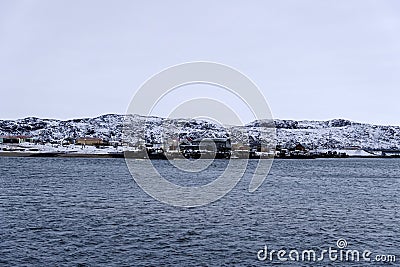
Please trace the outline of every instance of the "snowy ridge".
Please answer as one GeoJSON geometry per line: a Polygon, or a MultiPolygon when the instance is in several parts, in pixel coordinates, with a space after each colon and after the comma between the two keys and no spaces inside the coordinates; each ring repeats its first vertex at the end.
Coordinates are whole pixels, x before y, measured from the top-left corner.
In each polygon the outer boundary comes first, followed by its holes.
{"type": "Polygon", "coordinates": [[[327,121],[291,121],[277,120],[275,121],[278,139],[278,143],[286,147],[289,147],[296,143],[300,143],[312,149],[348,148],[354,146],[360,147],[364,149],[400,149],[400,126],[383,126],[359,123],[341,119],[335,119],[327,121]]]}
{"type": "MultiPolygon", "coordinates": [[[[124,123],[127,119],[130,132],[138,134],[132,136],[132,142],[138,141],[140,132],[146,125],[146,142],[160,142],[166,138],[175,139],[184,131],[191,139],[202,137],[227,137],[232,130],[244,128],[234,126],[228,129],[203,120],[167,119],[162,118],[133,115],[128,116],[115,114],[108,114],[93,118],[87,118],[68,120],[43,119],[31,117],[17,120],[0,120],[0,135],[24,135],[31,136],[41,142],[48,142],[70,138],[75,139],[81,137],[98,137],[108,141],[122,141],[124,123]]],[[[357,146],[366,149],[400,149],[400,126],[383,126],[360,123],[340,119],[325,121],[311,121],[273,120],[276,128],[277,144],[285,148],[290,148],[299,142],[310,149],[320,149],[343,148],[357,146]]],[[[244,127],[255,140],[265,126],[271,125],[271,122],[261,120],[252,122],[244,127]]]]}

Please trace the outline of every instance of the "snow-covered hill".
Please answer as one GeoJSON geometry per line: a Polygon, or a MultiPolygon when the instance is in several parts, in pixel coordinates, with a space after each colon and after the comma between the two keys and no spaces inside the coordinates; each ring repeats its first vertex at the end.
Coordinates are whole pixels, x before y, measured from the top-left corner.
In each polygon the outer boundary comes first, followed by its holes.
{"type": "Polygon", "coordinates": [[[383,126],[359,123],[341,119],[336,119],[327,121],[304,121],[282,120],[275,120],[277,135],[277,142],[285,147],[290,147],[296,143],[300,143],[312,149],[317,149],[344,148],[352,146],[357,146],[366,149],[400,149],[400,126],[383,126]]]}
{"type": "MultiPolygon", "coordinates": [[[[0,135],[26,135],[31,136],[42,142],[71,138],[75,139],[82,136],[99,137],[109,141],[122,141],[124,125],[129,125],[128,130],[132,135],[130,141],[134,142],[140,139],[140,132],[146,124],[145,138],[147,142],[160,142],[167,139],[175,139],[182,135],[192,139],[203,137],[232,137],[239,132],[248,131],[253,139],[262,138],[264,130],[272,125],[266,121],[255,121],[243,127],[232,127],[228,129],[204,120],[166,119],[154,117],[147,117],[135,115],[127,117],[123,115],[110,114],[92,118],[88,118],[69,120],[64,121],[51,119],[28,118],[16,120],[0,120],[0,135]],[[123,124],[127,120],[129,124],[123,124]]],[[[400,149],[400,126],[382,126],[359,123],[340,119],[326,121],[309,121],[275,120],[274,124],[276,128],[277,144],[287,148],[300,143],[311,149],[345,148],[351,146],[357,146],[367,149],[400,149]]]]}

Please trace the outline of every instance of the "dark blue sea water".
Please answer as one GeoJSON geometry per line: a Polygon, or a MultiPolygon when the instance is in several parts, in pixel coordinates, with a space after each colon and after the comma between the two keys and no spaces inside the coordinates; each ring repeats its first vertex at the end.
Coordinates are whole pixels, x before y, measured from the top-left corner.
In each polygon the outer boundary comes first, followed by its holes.
{"type": "MultiPolygon", "coordinates": [[[[400,266],[400,159],[275,160],[271,172],[260,188],[252,193],[248,192],[251,170],[256,161],[251,162],[247,173],[233,190],[220,200],[200,208],[177,208],[156,201],[141,190],[130,175],[123,159],[19,158],[0,158],[0,266],[272,266],[400,266]],[[347,249],[371,250],[371,262],[354,262],[330,261],[327,256],[322,262],[273,260],[259,261],[256,254],[266,245],[270,250],[321,250],[336,246],[336,241],[342,237],[348,244],[347,249]],[[398,255],[395,263],[385,263],[373,261],[376,255],[398,255]]],[[[213,180],[212,175],[224,169],[227,162],[220,160],[212,164],[214,172],[197,175],[189,174],[184,177],[171,170],[166,160],[153,162],[172,182],[189,181],[191,176],[199,184],[213,180]]]]}

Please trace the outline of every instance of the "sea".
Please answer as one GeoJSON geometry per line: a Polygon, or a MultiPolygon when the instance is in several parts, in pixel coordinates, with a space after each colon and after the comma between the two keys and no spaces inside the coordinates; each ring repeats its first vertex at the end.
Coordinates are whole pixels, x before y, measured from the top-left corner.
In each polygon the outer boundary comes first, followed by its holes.
{"type": "MultiPolygon", "coordinates": [[[[124,159],[66,158],[11,158],[1,157],[0,162],[0,266],[400,266],[400,159],[356,159],[274,160],[271,170],[262,185],[255,192],[248,192],[249,184],[258,160],[250,160],[244,175],[237,185],[221,199],[200,207],[176,207],[158,201],[145,193],[132,177],[124,159]]],[[[216,160],[202,173],[180,173],[166,160],[155,160],[151,163],[172,183],[187,185],[203,185],[209,183],[227,167],[228,160],[216,160]]],[[[243,164],[242,160],[231,160],[232,164],[243,164]]]]}

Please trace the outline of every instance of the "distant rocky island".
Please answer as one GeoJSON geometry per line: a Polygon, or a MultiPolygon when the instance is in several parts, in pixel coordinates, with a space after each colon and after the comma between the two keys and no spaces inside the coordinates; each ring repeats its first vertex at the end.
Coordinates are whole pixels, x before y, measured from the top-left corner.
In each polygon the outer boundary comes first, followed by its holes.
{"type": "Polygon", "coordinates": [[[306,121],[284,120],[264,121],[260,120],[254,121],[244,126],[234,126],[224,127],[208,121],[202,120],[171,119],[133,115],[106,114],[98,117],[67,120],[45,119],[31,117],[17,120],[0,120],[0,150],[6,151],[10,149],[10,144],[24,142],[31,144],[26,146],[29,151],[44,150],[33,145],[39,146],[56,147],[58,151],[71,152],[71,146],[67,150],[67,145],[74,145],[72,151],[80,150],[81,153],[97,153],[95,148],[90,146],[100,147],[106,145],[108,150],[101,150],[110,153],[119,153],[124,151],[124,147],[132,147],[149,144],[161,144],[167,142],[180,142],[182,138],[189,140],[232,138],[232,133],[236,128],[246,132],[254,145],[263,139],[262,129],[269,128],[276,128],[276,146],[280,149],[292,149],[299,145],[308,151],[325,150],[343,150],[360,149],[368,151],[395,151],[400,150],[400,126],[385,126],[360,123],[342,119],[337,119],[325,121],[306,121]],[[145,127],[144,136],[132,136],[128,143],[124,138],[123,129],[128,117],[129,121],[130,132],[138,133],[145,127]]]}

